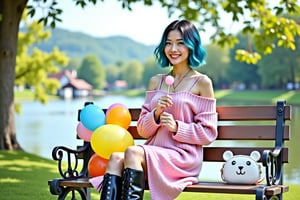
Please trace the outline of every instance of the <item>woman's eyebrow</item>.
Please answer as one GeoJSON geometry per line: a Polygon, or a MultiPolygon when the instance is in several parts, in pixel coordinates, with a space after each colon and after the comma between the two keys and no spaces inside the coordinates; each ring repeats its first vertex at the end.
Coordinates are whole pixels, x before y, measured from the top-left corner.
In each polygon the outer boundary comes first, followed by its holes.
{"type": "MultiPolygon", "coordinates": [[[[177,41],[183,41],[183,39],[181,38],[177,39],[175,40],[177,41]]],[[[167,38],[166,41],[172,41],[172,40],[167,38]]]]}

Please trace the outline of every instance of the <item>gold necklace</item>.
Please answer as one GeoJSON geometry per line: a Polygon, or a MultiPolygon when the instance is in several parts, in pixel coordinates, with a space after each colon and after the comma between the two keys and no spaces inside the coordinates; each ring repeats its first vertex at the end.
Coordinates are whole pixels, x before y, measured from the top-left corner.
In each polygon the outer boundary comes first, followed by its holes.
{"type": "Polygon", "coordinates": [[[186,71],[185,73],[175,86],[174,82],[172,85],[173,89],[173,92],[175,92],[177,87],[178,87],[185,77],[188,75],[191,70],[191,69],[190,67],[188,71],[187,69],[187,73],[186,71]]]}

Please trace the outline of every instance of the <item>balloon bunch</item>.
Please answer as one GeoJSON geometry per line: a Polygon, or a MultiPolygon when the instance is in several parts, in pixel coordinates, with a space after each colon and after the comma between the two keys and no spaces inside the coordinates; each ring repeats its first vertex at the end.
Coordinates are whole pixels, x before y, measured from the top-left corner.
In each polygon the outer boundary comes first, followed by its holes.
{"type": "Polygon", "coordinates": [[[129,128],[131,121],[131,115],[127,107],[120,103],[114,103],[107,109],[106,113],[100,108],[93,104],[86,105],[80,112],[80,121],[77,126],[77,135],[82,139],[91,143],[91,146],[95,154],[91,156],[88,165],[88,170],[91,177],[101,176],[104,175],[108,162],[110,155],[114,152],[124,152],[128,146],[134,145],[134,140],[131,134],[126,130],[129,128]]]}

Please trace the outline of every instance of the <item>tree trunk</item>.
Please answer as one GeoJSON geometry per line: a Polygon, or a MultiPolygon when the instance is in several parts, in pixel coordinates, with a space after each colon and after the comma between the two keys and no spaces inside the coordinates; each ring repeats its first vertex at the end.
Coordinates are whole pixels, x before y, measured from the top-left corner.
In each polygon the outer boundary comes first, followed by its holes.
{"type": "Polygon", "coordinates": [[[16,61],[17,49],[19,26],[22,14],[27,3],[27,0],[0,0],[0,65],[0,149],[3,150],[3,149],[12,150],[20,149],[20,145],[17,141],[16,134],[14,116],[15,112],[14,107],[14,85],[15,77],[16,61]]]}

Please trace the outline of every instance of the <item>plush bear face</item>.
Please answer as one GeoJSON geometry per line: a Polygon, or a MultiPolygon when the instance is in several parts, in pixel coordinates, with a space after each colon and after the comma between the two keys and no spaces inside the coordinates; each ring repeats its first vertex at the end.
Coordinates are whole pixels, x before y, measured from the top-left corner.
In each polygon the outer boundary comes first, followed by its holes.
{"type": "Polygon", "coordinates": [[[222,179],[226,182],[228,183],[239,184],[255,184],[261,181],[261,167],[257,162],[260,158],[260,153],[256,151],[254,151],[249,155],[251,156],[245,155],[235,155],[230,151],[225,151],[223,155],[223,159],[226,161],[223,166],[221,170],[222,179]]]}

